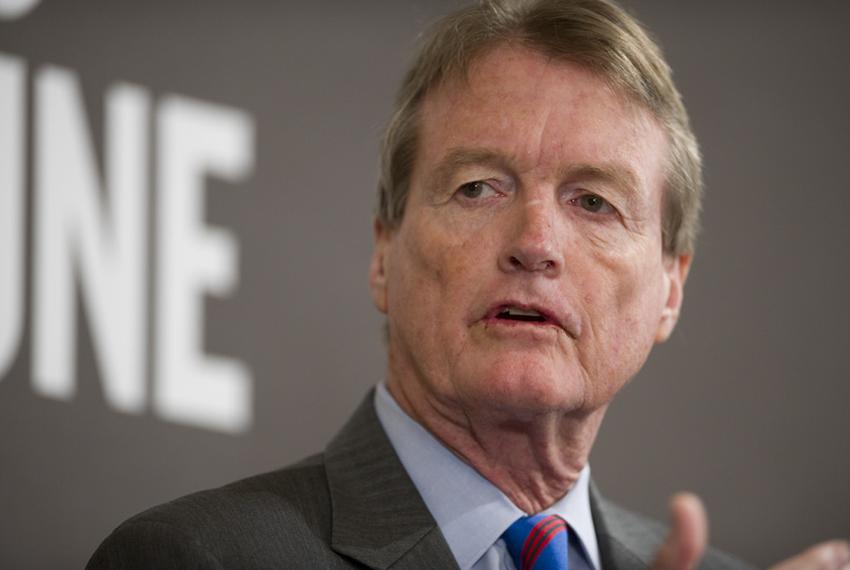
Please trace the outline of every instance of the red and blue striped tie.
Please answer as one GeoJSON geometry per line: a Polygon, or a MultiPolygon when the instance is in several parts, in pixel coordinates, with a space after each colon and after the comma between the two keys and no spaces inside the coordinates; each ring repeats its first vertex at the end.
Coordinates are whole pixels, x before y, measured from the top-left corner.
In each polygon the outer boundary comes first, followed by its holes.
{"type": "Polygon", "coordinates": [[[514,522],[505,532],[502,536],[518,570],[568,570],[568,527],[564,519],[556,515],[536,515],[529,517],[523,517],[514,522]]]}

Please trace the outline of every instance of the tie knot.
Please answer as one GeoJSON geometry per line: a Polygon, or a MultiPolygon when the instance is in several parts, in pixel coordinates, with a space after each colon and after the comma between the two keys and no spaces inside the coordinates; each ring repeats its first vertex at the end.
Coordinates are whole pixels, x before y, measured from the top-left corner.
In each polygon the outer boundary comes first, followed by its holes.
{"type": "Polygon", "coordinates": [[[502,536],[518,570],[564,570],[568,569],[567,562],[568,542],[567,538],[568,527],[566,521],[557,515],[536,515],[528,517],[521,517],[510,526],[502,536]]]}

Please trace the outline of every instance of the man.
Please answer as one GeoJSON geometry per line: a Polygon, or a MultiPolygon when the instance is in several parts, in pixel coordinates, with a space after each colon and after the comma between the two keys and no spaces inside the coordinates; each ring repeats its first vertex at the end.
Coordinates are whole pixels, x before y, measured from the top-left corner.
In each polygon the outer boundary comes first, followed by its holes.
{"type": "MultiPolygon", "coordinates": [[[[609,402],[643,365],[654,343],[666,340],[676,323],[693,250],[701,186],[699,153],[682,103],[659,51],[636,22],[605,0],[543,0],[524,2],[486,2],[451,15],[435,27],[405,81],[385,140],[370,287],[376,307],[387,315],[388,375],[323,453],[285,469],[198,494],[150,510],[122,524],[95,553],[88,567],[491,568],[726,568],[745,568],[741,562],[706,547],[706,521],[697,498],[685,494],[673,499],[671,532],[602,499],[589,480],[588,456],[609,402]]],[[[825,544],[783,564],[782,568],[840,568],[850,563],[846,543],[825,544]]]]}

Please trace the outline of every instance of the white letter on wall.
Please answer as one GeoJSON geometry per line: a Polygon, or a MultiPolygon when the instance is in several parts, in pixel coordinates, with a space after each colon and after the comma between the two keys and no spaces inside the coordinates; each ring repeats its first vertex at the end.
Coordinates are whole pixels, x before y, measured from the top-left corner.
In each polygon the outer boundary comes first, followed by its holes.
{"type": "Polygon", "coordinates": [[[23,269],[22,264],[24,243],[22,234],[24,217],[23,198],[24,149],[25,145],[24,130],[24,92],[25,66],[20,59],[0,54],[0,380],[12,362],[20,341],[23,307],[23,269]]]}
{"type": "Polygon", "coordinates": [[[157,190],[159,263],[157,276],[156,363],[154,402],[156,411],[168,420],[229,432],[244,431],[252,421],[252,383],[249,370],[240,361],[204,355],[202,349],[204,324],[202,305],[204,293],[226,296],[236,285],[237,244],[229,232],[204,226],[204,178],[209,174],[233,181],[245,176],[253,166],[253,122],[244,112],[172,95],[164,100],[158,110],[158,173],[157,190]]]}
{"type": "Polygon", "coordinates": [[[105,397],[112,406],[124,412],[139,412],[145,404],[146,311],[146,284],[147,166],[149,98],[141,88],[127,85],[115,85],[105,94],[105,178],[108,191],[104,194],[76,77],[71,71],[48,66],[38,73],[36,84],[35,136],[36,140],[33,341],[33,378],[35,389],[45,396],[68,400],[75,392],[76,338],[74,275],[77,269],[105,397]]]}

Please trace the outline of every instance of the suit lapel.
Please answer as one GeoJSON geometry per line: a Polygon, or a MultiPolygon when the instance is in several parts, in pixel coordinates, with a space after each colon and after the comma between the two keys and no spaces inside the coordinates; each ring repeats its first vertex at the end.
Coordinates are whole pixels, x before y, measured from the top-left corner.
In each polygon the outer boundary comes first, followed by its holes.
{"type": "Polygon", "coordinates": [[[397,456],[382,428],[374,410],[373,401],[374,391],[370,391],[366,398],[348,422],[326,448],[325,456],[327,476],[332,505],[332,548],[339,553],[355,559],[370,567],[382,569],[390,567],[402,569],[457,568],[454,558],[433,518],[397,456]]]}
{"type": "MultiPolygon", "coordinates": [[[[332,507],[332,549],[375,569],[423,570],[436,568],[457,569],[457,564],[439,529],[384,433],[373,407],[374,390],[370,392],[348,422],[326,448],[325,462],[332,507]]],[[[664,527],[616,506],[602,497],[592,482],[590,488],[591,508],[603,570],[647,570],[664,536],[664,527]]]]}
{"type": "Polygon", "coordinates": [[[648,570],[664,537],[664,529],[661,525],[620,508],[603,498],[592,482],[590,488],[591,509],[599,547],[601,567],[605,570],[648,570]]]}

